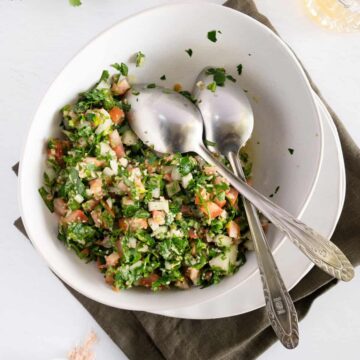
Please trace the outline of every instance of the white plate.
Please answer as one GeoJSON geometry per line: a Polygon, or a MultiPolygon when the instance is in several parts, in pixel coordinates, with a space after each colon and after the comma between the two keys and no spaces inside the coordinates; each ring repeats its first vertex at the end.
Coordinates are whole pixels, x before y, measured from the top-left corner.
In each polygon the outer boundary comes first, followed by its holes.
{"type": "MultiPolygon", "coordinates": [[[[324,132],[324,156],[317,185],[310,201],[301,219],[318,230],[324,235],[330,237],[334,230],[340,216],[343,207],[345,196],[345,169],[341,146],[336,128],[329,113],[318,96],[314,93],[321,115],[324,132]]],[[[265,305],[260,277],[258,271],[252,277],[235,289],[220,297],[196,306],[160,312],[156,313],[168,316],[181,318],[202,319],[211,319],[239,315],[259,308],[265,305]]],[[[275,258],[284,281],[289,290],[295,286],[310,270],[314,266],[290,241],[286,241],[274,254],[275,258]]]]}
{"type": "MultiPolygon", "coordinates": [[[[57,220],[55,215],[51,215],[40,199],[37,189],[42,185],[45,162],[45,139],[59,134],[59,110],[67,103],[73,101],[76,94],[90,87],[98,78],[103,69],[116,62],[126,62],[130,65],[129,74],[135,76],[139,82],[157,82],[170,87],[178,81],[187,89],[191,89],[198,74],[210,61],[213,66],[223,66],[239,79],[237,84],[247,89],[253,107],[256,120],[253,136],[254,167],[253,172],[254,187],[266,194],[272,194],[277,186],[281,188],[273,200],[296,216],[300,216],[312,194],[318,176],[322,154],[322,128],[309,83],[299,63],[284,42],[265,26],[240,12],[207,3],[186,3],[169,5],[149,10],[124,20],[98,36],[75,56],[54,81],[45,95],[34,117],[20,164],[19,179],[21,213],[28,235],[36,248],[43,256],[51,268],[61,279],[81,293],[101,303],[120,308],[148,311],[160,311],[194,305],[224,294],[248,279],[258,269],[254,254],[249,253],[247,262],[236,275],[224,279],[217,285],[201,289],[194,287],[186,292],[172,290],[155,293],[140,288],[116,293],[103,281],[103,276],[93,264],[84,264],[57,239],[57,220]],[[140,50],[146,54],[145,62],[142,67],[136,68],[132,59],[135,53],[140,50]],[[207,33],[212,30],[220,30],[216,44],[207,39],[207,33]],[[236,65],[243,63],[243,72],[241,76],[237,76],[236,65]],[[189,48],[193,49],[192,58],[184,50],[189,48]],[[160,78],[165,73],[168,81],[161,82],[160,78]],[[288,148],[295,148],[294,156],[289,154],[288,148]]],[[[283,238],[279,232],[271,230],[269,234],[272,249],[282,245],[283,238]]]]}

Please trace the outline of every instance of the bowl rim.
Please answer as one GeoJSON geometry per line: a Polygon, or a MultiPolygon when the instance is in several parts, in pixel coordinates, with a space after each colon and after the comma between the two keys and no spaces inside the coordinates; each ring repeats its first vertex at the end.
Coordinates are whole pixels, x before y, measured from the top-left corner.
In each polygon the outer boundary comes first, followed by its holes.
{"type": "MultiPolygon", "coordinates": [[[[46,254],[37,243],[33,234],[29,219],[26,218],[24,208],[24,185],[25,181],[23,173],[25,154],[30,142],[30,136],[34,126],[34,120],[36,119],[45,99],[47,94],[70,63],[75,59],[89,46],[96,41],[110,32],[116,27],[139,16],[150,14],[159,10],[186,6],[191,7],[199,6],[201,4],[184,1],[182,2],[154,6],[130,15],[116,22],[93,37],[80,48],[61,68],[44,92],[40,100],[32,117],[31,123],[28,129],[26,139],[23,145],[19,164],[18,181],[18,201],[21,217],[27,234],[32,244],[45,261],[47,265],[54,273],[60,279],[69,286],[90,299],[109,306],[121,309],[136,310],[144,311],[144,309],[138,306],[129,306],[125,307],[118,303],[105,299],[78,285],[74,279],[63,274],[62,270],[54,267],[48,259],[46,254]]],[[[305,211],[314,192],[319,177],[324,145],[323,138],[323,126],[320,119],[320,111],[316,105],[311,84],[301,64],[291,49],[277,34],[264,24],[244,13],[226,6],[212,3],[201,3],[202,8],[207,7],[216,8],[243,18],[261,28],[277,41],[292,59],[297,68],[299,74],[304,82],[307,95],[317,122],[319,130],[318,136],[320,145],[316,168],[316,172],[313,176],[312,183],[308,192],[300,206],[300,211],[294,215],[298,219],[305,211]]],[[[254,276],[258,270],[257,265],[249,274],[246,278],[240,281],[236,285],[222,291],[212,297],[212,299],[224,295],[254,276]]],[[[282,245],[286,238],[285,234],[271,251],[274,255],[282,245]]],[[[210,299],[205,299],[191,303],[182,305],[179,307],[186,307],[208,301],[210,299]]],[[[172,307],[166,307],[161,310],[164,311],[172,307]]],[[[152,311],[150,308],[146,311],[152,311]]]]}

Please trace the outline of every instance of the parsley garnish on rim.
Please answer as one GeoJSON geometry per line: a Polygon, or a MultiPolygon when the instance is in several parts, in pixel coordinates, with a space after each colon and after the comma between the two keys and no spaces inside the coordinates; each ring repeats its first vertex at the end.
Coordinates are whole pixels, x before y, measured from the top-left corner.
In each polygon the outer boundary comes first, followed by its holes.
{"type": "Polygon", "coordinates": [[[75,7],[80,6],[82,4],[81,1],[82,0],[69,0],[70,5],[74,6],[75,7]]]}
{"type": "Polygon", "coordinates": [[[166,80],[166,75],[165,74],[161,76],[160,79],[162,80],[166,80]]]}
{"type": "Polygon", "coordinates": [[[136,55],[136,67],[138,67],[142,66],[145,60],[145,55],[140,51],[138,51],[136,55]]]}
{"type": "Polygon", "coordinates": [[[209,68],[206,72],[207,75],[212,75],[213,77],[213,82],[208,85],[207,88],[213,92],[215,91],[217,86],[221,86],[220,87],[224,86],[226,80],[229,80],[236,83],[236,79],[232,76],[227,74],[225,69],[223,68],[209,68]]]}
{"type": "Polygon", "coordinates": [[[217,30],[213,30],[208,32],[207,37],[210,41],[215,42],[217,42],[217,33],[222,34],[221,31],[217,30]]]}
{"type": "Polygon", "coordinates": [[[184,51],[189,55],[190,58],[192,56],[193,52],[194,51],[190,48],[184,51]]]}
{"type": "Polygon", "coordinates": [[[244,65],[241,64],[237,65],[237,71],[240,76],[242,74],[243,66],[244,65]]]}
{"type": "Polygon", "coordinates": [[[293,155],[294,151],[294,149],[292,148],[288,148],[289,153],[292,155],[293,155]]]}
{"type": "Polygon", "coordinates": [[[127,76],[128,74],[128,66],[124,63],[118,64],[120,63],[115,63],[111,65],[114,69],[118,70],[123,76],[127,76]]]}
{"type": "Polygon", "coordinates": [[[207,85],[207,89],[213,92],[217,91],[216,90],[217,85],[216,82],[213,82],[207,85]]]}

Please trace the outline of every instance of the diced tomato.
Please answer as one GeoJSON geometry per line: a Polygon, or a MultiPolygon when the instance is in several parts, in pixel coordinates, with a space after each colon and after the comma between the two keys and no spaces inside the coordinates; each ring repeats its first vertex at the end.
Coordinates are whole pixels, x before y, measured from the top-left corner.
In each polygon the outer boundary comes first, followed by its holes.
{"type": "Polygon", "coordinates": [[[63,164],[63,157],[66,151],[70,146],[70,145],[69,141],[65,140],[58,139],[54,139],[52,140],[53,146],[51,149],[48,149],[48,157],[53,157],[59,164],[63,164]]]}
{"type": "Polygon", "coordinates": [[[224,200],[219,200],[219,199],[215,197],[214,200],[214,201],[218,206],[222,208],[223,207],[225,206],[226,202],[225,198],[224,200]]]}
{"type": "Polygon", "coordinates": [[[120,218],[119,221],[119,228],[124,231],[127,231],[129,228],[129,224],[128,219],[124,218],[120,218]]]}
{"type": "Polygon", "coordinates": [[[89,248],[84,248],[86,249],[83,249],[80,253],[85,256],[87,256],[91,253],[90,252],[89,248]]]}
{"type": "Polygon", "coordinates": [[[128,79],[122,79],[116,83],[113,83],[111,89],[112,92],[116,95],[123,95],[126,91],[130,89],[131,86],[127,80],[128,79]]]}
{"type": "Polygon", "coordinates": [[[147,229],[148,227],[148,223],[146,219],[142,218],[132,218],[134,219],[130,219],[130,229],[133,231],[143,229],[147,229]]]}
{"type": "Polygon", "coordinates": [[[67,205],[65,201],[61,198],[55,198],[54,201],[54,209],[55,213],[61,216],[63,216],[66,214],[67,210],[67,205]]]}
{"type": "Polygon", "coordinates": [[[117,130],[113,130],[109,135],[110,145],[113,149],[117,146],[121,144],[122,144],[121,138],[117,130]]]}
{"type": "Polygon", "coordinates": [[[124,111],[120,108],[116,106],[109,111],[109,112],[111,119],[116,125],[120,124],[124,121],[125,115],[124,111]]]}
{"type": "Polygon", "coordinates": [[[230,188],[226,193],[226,197],[232,206],[235,206],[239,194],[238,191],[231,187],[230,188]]]}
{"type": "Polygon", "coordinates": [[[152,274],[151,274],[147,277],[141,279],[140,278],[138,282],[139,286],[150,287],[151,287],[153,283],[159,279],[159,275],[158,275],[154,273],[152,274]]]}
{"type": "Polygon", "coordinates": [[[99,160],[95,157],[86,157],[83,161],[87,164],[92,164],[96,166],[96,167],[100,167],[104,165],[105,163],[105,161],[103,160],[99,160]]]}
{"type": "Polygon", "coordinates": [[[195,230],[194,229],[190,229],[188,233],[189,238],[192,239],[197,239],[198,237],[198,236],[195,230]]]}
{"type": "Polygon", "coordinates": [[[120,219],[119,220],[119,227],[124,231],[126,231],[130,229],[132,231],[134,231],[142,229],[147,229],[148,227],[148,223],[146,219],[142,218],[130,218],[132,219],[126,218],[122,218],[120,219]]]}
{"type": "Polygon", "coordinates": [[[216,174],[216,168],[212,166],[205,166],[203,169],[204,173],[209,176],[209,175],[213,175],[216,174]]]}
{"type": "Polygon", "coordinates": [[[108,272],[105,276],[105,282],[110,285],[113,285],[115,280],[114,281],[114,277],[113,274],[108,274],[108,272]]]}
{"type": "Polygon", "coordinates": [[[86,222],[88,221],[88,217],[85,215],[83,211],[79,210],[74,210],[68,215],[64,218],[63,217],[63,222],[67,223],[78,222],[86,222]]]}
{"type": "Polygon", "coordinates": [[[215,181],[214,179],[214,184],[218,184],[216,185],[223,184],[229,184],[228,180],[227,180],[224,178],[220,176],[216,176],[215,181]]]}
{"type": "Polygon", "coordinates": [[[154,221],[155,224],[161,225],[165,224],[165,212],[163,211],[155,210],[153,211],[152,212],[152,217],[154,221]]]}
{"type": "Polygon", "coordinates": [[[172,181],[172,178],[171,173],[167,173],[163,175],[164,180],[170,182],[172,181]]]}
{"type": "Polygon", "coordinates": [[[117,250],[121,257],[123,253],[122,244],[121,240],[117,240],[119,241],[116,241],[116,246],[117,250]]]}
{"type": "Polygon", "coordinates": [[[212,219],[218,217],[222,212],[223,211],[221,207],[220,207],[215,203],[211,201],[207,201],[205,204],[200,207],[200,210],[207,216],[212,219]]]}
{"type": "Polygon", "coordinates": [[[124,156],[125,155],[125,151],[122,143],[121,138],[117,130],[114,130],[109,136],[110,143],[111,147],[115,152],[118,158],[120,158],[124,156]]]}
{"type": "Polygon", "coordinates": [[[103,195],[102,186],[102,180],[99,178],[95,178],[97,179],[92,180],[89,182],[90,186],[90,189],[92,193],[93,194],[95,199],[101,199],[103,195]]]}
{"type": "Polygon", "coordinates": [[[130,189],[123,181],[120,181],[117,185],[117,186],[121,192],[126,193],[128,193],[130,189]]]}
{"type": "Polygon", "coordinates": [[[204,188],[202,188],[199,193],[195,195],[195,204],[198,205],[205,201],[210,199],[210,195],[208,194],[204,188]]]}
{"type": "Polygon", "coordinates": [[[113,266],[117,265],[118,262],[120,258],[120,255],[116,252],[114,252],[107,256],[105,256],[106,265],[109,267],[109,266],[113,266]]]}
{"type": "Polygon", "coordinates": [[[121,158],[125,156],[125,151],[123,146],[122,144],[117,146],[114,149],[114,150],[116,154],[117,158],[121,158]]]}
{"type": "Polygon", "coordinates": [[[226,227],[227,228],[228,236],[232,238],[237,239],[240,237],[240,226],[233,220],[229,222],[226,227]]]}

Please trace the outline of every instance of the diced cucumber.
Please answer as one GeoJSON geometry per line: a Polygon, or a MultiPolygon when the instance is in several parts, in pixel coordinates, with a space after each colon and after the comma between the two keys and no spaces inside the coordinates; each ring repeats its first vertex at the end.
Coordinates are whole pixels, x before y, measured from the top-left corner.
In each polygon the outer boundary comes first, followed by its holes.
{"type": "Polygon", "coordinates": [[[190,173],[186,175],[187,176],[182,177],[182,186],[186,189],[188,186],[190,182],[193,178],[192,174],[190,173]]]}
{"type": "Polygon", "coordinates": [[[236,245],[231,245],[229,249],[227,249],[225,253],[217,256],[210,260],[209,263],[210,267],[214,269],[219,269],[227,273],[229,272],[230,265],[235,265],[236,263],[237,254],[238,250],[236,245]]]}
{"type": "Polygon", "coordinates": [[[180,191],[181,191],[180,185],[179,185],[178,181],[174,181],[166,185],[166,190],[169,197],[171,197],[180,191]]]}
{"type": "Polygon", "coordinates": [[[219,235],[217,235],[214,240],[217,245],[221,247],[230,247],[228,246],[232,245],[232,238],[228,236],[221,234],[219,235]]]}
{"type": "Polygon", "coordinates": [[[128,145],[126,146],[131,146],[137,144],[138,140],[138,138],[134,132],[132,130],[128,129],[122,134],[122,140],[123,144],[128,145]]]}

